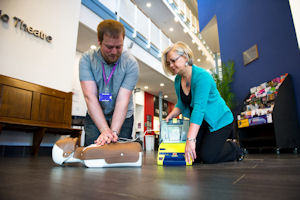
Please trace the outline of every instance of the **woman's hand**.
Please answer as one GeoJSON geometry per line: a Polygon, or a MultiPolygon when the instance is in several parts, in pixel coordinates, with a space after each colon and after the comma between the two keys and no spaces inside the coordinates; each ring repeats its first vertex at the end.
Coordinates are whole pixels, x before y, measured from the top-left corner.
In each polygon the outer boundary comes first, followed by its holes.
{"type": "Polygon", "coordinates": [[[94,143],[101,146],[105,144],[106,143],[108,144],[112,142],[113,141],[115,141],[115,137],[116,137],[114,133],[113,133],[111,129],[108,128],[103,131],[102,132],[97,139],[98,140],[93,141],[96,142],[94,143]]]}
{"type": "Polygon", "coordinates": [[[177,117],[181,112],[181,110],[179,108],[175,107],[168,115],[165,120],[166,120],[167,123],[170,119],[177,117]]]}
{"type": "Polygon", "coordinates": [[[196,155],[195,146],[196,148],[196,143],[195,141],[191,141],[187,140],[186,142],[185,153],[186,162],[190,162],[192,160],[193,163],[194,161],[195,160],[197,156],[196,155]]]}
{"type": "Polygon", "coordinates": [[[165,121],[166,120],[167,123],[171,118],[172,120],[172,116],[170,114],[166,117],[165,121]]]}

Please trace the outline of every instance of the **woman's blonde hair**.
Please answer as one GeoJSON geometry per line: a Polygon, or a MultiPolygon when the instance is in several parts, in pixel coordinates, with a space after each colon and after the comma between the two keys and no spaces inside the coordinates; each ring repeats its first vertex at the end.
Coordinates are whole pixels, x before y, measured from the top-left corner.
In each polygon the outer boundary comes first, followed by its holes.
{"type": "Polygon", "coordinates": [[[163,53],[161,58],[162,62],[163,69],[165,73],[171,75],[175,75],[172,71],[170,67],[167,63],[167,54],[172,51],[175,51],[178,55],[185,56],[188,60],[188,65],[193,65],[193,57],[194,57],[193,53],[187,44],[181,41],[179,41],[174,44],[166,48],[163,53]]]}

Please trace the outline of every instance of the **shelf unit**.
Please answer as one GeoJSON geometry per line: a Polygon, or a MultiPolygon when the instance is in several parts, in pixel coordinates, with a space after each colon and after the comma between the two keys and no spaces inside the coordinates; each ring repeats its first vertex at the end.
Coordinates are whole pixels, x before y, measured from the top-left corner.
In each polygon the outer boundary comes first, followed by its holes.
{"type": "MultiPolygon", "coordinates": [[[[293,84],[291,75],[286,75],[276,92],[276,95],[272,102],[274,106],[272,112],[268,114],[270,119],[265,121],[266,123],[255,125],[250,122],[250,126],[243,124],[241,120],[238,120],[238,133],[240,142],[242,146],[248,150],[255,149],[261,150],[264,149],[271,149],[276,150],[276,153],[279,154],[281,149],[293,149],[294,153],[298,153],[298,150],[300,146],[300,128],[297,113],[295,97],[293,84]]],[[[247,105],[246,100],[242,109],[245,110],[245,108],[248,104],[247,105]]],[[[249,121],[254,119],[255,117],[248,119],[249,121]]],[[[249,99],[250,93],[246,99],[249,99]]]]}

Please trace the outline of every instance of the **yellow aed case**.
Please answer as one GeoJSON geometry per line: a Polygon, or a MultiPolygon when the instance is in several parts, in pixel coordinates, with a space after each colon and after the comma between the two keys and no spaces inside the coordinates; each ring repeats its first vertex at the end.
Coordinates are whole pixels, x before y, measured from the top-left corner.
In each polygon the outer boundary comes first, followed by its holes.
{"type": "Polygon", "coordinates": [[[185,148],[187,135],[189,127],[189,120],[177,119],[174,118],[173,120],[169,120],[167,123],[164,119],[161,124],[160,140],[160,144],[158,150],[157,161],[157,165],[177,165],[175,166],[182,165],[192,165],[192,161],[188,162],[186,162],[185,157],[185,148]]]}
{"type": "Polygon", "coordinates": [[[186,162],[185,157],[185,147],[186,143],[184,142],[180,143],[161,143],[159,146],[157,160],[157,165],[192,165],[192,162],[186,162]]]}

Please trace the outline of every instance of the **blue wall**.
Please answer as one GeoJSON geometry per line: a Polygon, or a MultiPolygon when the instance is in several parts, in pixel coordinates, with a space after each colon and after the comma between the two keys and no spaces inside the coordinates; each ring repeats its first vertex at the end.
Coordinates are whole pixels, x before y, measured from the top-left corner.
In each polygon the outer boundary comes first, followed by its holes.
{"type": "Polygon", "coordinates": [[[298,116],[300,116],[300,56],[292,17],[288,0],[198,0],[199,23],[201,31],[215,14],[217,18],[221,57],[222,61],[234,60],[236,64],[235,68],[236,72],[234,76],[233,90],[239,105],[248,93],[250,88],[272,79],[285,73],[289,73],[293,79],[297,104],[297,108],[298,116]],[[243,63],[242,52],[248,49],[254,44],[258,44],[259,59],[244,67],[243,63]]]}

